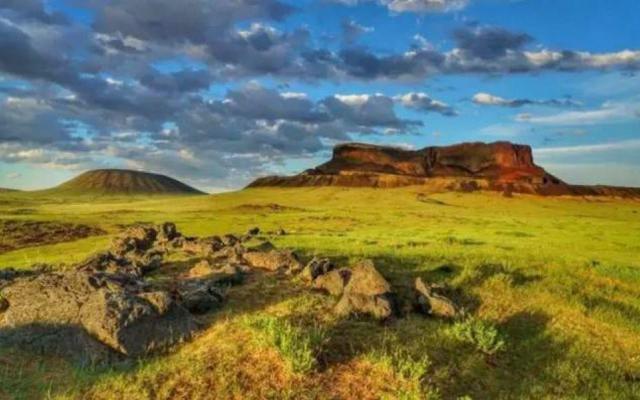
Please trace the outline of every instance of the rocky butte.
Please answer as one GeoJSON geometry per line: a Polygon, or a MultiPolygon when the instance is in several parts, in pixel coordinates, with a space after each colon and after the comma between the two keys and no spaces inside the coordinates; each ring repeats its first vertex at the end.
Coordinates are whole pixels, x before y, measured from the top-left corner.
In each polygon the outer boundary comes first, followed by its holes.
{"type": "Polygon", "coordinates": [[[640,197],[640,188],[571,185],[552,175],[534,163],[531,146],[504,142],[489,143],[476,142],[444,146],[435,146],[413,150],[359,143],[349,143],[335,146],[331,160],[319,166],[294,176],[272,176],[260,178],[251,183],[249,187],[345,186],[350,187],[396,187],[416,185],[426,186],[435,190],[471,191],[482,190],[500,191],[506,194],[521,193],[544,195],[566,195],[640,197]]]}

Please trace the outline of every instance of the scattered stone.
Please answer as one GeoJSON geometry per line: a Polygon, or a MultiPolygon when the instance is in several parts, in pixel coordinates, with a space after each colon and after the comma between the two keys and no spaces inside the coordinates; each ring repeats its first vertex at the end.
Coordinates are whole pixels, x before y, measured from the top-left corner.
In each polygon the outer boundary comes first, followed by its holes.
{"type": "Polygon", "coordinates": [[[335,266],[329,259],[325,258],[319,259],[321,258],[314,257],[304,268],[301,273],[302,279],[308,282],[312,282],[313,281],[320,276],[329,272],[335,269],[335,266]]]}
{"type": "Polygon", "coordinates": [[[335,310],[338,315],[347,316],[353,314],[367,314],[377,319],[382,320],[386,319],[392,316],[396,310],[395,299],[390,285],[386,280],[376,269],[372,261],[366,260],[358,264],[351,269],[351,275],[348,283],[345,287],[341,298],[336,306],[335,310]]]}
{"type": "Polygon", "coordinates": [[[182,250],[188,253],[195,254],[205,257],[210,256],[220,250],[226,246],[223,242],[220,237],[216,236],[212,236],[205,238],[185,238],[182,245],[182,250]]]}
{"type": "Polygon", "coordinates": [[[123,233],[115,238],[112,243],[110,251],[116,255],[123,256],[130,252],[143,253],[149,250],[154,246],[158,234],[157,230],[149,226],[141,225],[136,225],[126,229],[123,233]]]}
{"type": "Polygon", "coordinates": [[[415,282],[415,307],[417,311],[423,314],[436,317],[448,319],[453,319],[459,317],[461,314],[461,310],[448,298],[442,293],[442,288],[434,285],[426,285],[419,276],[415,282]]]}
{"type": "Polygon", "coordinates": [[[279,236],[283,236],[287,235],[287,232],[283,229],[281,228],[279,229],[274,233],[279,236]]]}
{"type": "Polygon", "coordinates": [[[162,223],[158,228],[158,240],[161,241],[170,242],[176,239],[181,236],[182,236],[180,232],[179,233],[175,224],[170,222],[162,223]]]}
{"type": "Polygon", "coordinates": [[[255,236],[259,234],[260,233],[260,229],[259,227],[256,227],[252,228],[247,231],[247,235],[251,236],[255,236]]]}
{"type": "Polygon", "coordinates": [[[190,278],[200,278],[219,285],[233,285],[242,284],[244,277],[244,272],[241,266],[226,264],[222,266],[217,266],[206,260],[202,260],[189,271],[188,276],[190,278]]]}
{"type": "Polygon", "coordinates": [[[205,280],[184,281],[178,291],[181,301],[181,305],[189,311],[196,314],[202,314],[220,308],[224,301],[224,296],[221,289],[215,285],[217,283],[205,280]]]}
{"type": "Polygon", "coordinates": [[[348,283],[351,276],[351,270],[347,268],[337,269],[335,269],[318,276],[313,282],[312,286],[313,288],[325,291],[333,296],[342,296],[345,287],[348,283]]]}
{"type": "Polygon", "coordinates": [[[139,278],[161,266],[163,259],[162,254],[158,252],[153,252],[138,254],[132,253],[128,257],[114,255],[112,252],[101,252],[93,255],[75,266],[76,271],[89,272],[100,272],[114,274],[125,274],[137,277],[139,278]]]}
{"type": "Polygon", "coordinates": [[[240,240],[235,236],[231,234],[226,234],[221,237],[222,244],[225,246],[233,246],[240,242],[240,240]]]}
{"type": "Polygon", "coordinates": [[[270,250],[272,251],[264,252],[260,251],[246,252],[243,256],[249,265],[255,268],[265,269],[271,271],[284,270],[291,273],[297,273],[302,269],[302,265],[297,255],[293,251],[283,250],[270,250]]]}
{"type": "Polygon", "coordinates": [[[245,264],[243,256],[246,250],[242,245],[238,243],[237,245],[224,247],[209,256],[209,260],[210,259],[219,263],[224,262],[235,264],[245,264]]]}

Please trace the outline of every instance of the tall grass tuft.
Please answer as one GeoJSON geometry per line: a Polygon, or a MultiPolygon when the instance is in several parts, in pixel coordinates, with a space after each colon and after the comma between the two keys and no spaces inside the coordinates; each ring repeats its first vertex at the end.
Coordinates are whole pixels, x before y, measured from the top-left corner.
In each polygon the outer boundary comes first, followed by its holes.
{"type": "Polygon", "coordinates": [[[250,326],[260,332],[259,338],[262,343],[267,345],[274,346],[285,360],[286,360],[293,371],[297,373],[307,373],[313,370],[318,364],[317,357],[321,350],[326,340],[326,331],[317,326],[307,327],[304,328],[295,326],[288,321],[283,319],[271,316],[259,316],[248,321],[250,326]]]}
{"type": "Polygon", "coordinates": [[[447,331],[456,339],[474,346],[477,350],[489,355],[493,355],[506,349],[506,342],[503,336],[491,322],[470,317],[462,321],[457,322],[447,331]]]}

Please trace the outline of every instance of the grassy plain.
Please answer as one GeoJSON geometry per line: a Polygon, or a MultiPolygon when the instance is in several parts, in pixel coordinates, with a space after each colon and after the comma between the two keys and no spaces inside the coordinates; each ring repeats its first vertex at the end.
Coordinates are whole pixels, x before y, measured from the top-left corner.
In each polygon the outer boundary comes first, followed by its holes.
{"type": "MultiPolygon", "coordinates": [[[[67,361],[10,348],[0,348],[0,398],[105,399],[352,399],[559,399],[640,399],[640,202],[521,196],[506,199],[498,194],[423,193],[420,188],[386,189],[300,188],[292,189],[256,189],[211,196],[153,197],[103,197],[18,193],[0,193],[0,219],[67,222],[99,226],[109,234],[66,243],[20,249],[0,255],[0,267],[26,268],[40,262],[58,264],[60,269],[104,248],[122,224],[173,221],[187,235],[242,233],[254,225],[269,233],[283,227],[288,235],[266,237],[278,246],[296,249],[306,258],[316,255],[329,256],[343,266],[370,257],[401,294],[408,294],[414,277],[451,285],[471,318],[458,324],[409,315],[384,325],[365,319],[339,320],[329,311],[335,300],[308,290],[297,282],[266,274],[253,276],[244,285],[230,289],[228,304],[220,311],[207,316],[202,334],[191,342],[178,346],[167,354],[108,368],[75,365],[67,361]]],[[[189,260],[172,259],[172,269],[188,268],[189,260]]]]}

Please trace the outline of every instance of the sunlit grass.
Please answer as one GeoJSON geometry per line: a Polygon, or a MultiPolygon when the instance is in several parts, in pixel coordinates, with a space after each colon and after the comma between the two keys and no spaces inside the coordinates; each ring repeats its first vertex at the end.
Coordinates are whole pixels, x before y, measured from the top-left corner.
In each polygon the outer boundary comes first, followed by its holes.
{"type": "Polygon", "coordinates": [[[323,188],[249,190],[212,196],[169,198],[52,198],[11,194],[0,195],[0,218],[62,221],[98,225],[110,235],[0,254],[0,267],[28,268],[34,262],[71,263],[105,247],[121,224],[173,221],[188,235],[208,235],[244,231],[257,225],[276,246],[297,249],[304,257],[329,256],[341,266],[370,257],[404,298],[411,295],[411,284],[416,277],[449,285],[471,318],[458,324],[409,315],[384,326],[370,320],[338,320],[330,313],[334,300],[289,281],[271,277],[257,278],[229,291],[229,303],[207,321],[201,336],[167,354],[133,365],[85,372],[62,360],[21,353],[0,352],[0,398],[26,394],[21,398],[185,398],[297,398],[322,399],[345,398],[532,398],[640,398],[640,202],[528,197],[503,198],[498,194],[427,193],[426,203],[420,187],[388,190],[323,188]],[[313,328],[323,332],[322,340],[309,339],[313,328]],[[269,234],[281,228],[289,233],[283,236],[269,234]],[[246,320],[265,322],[252,327],[246,320]]]}

